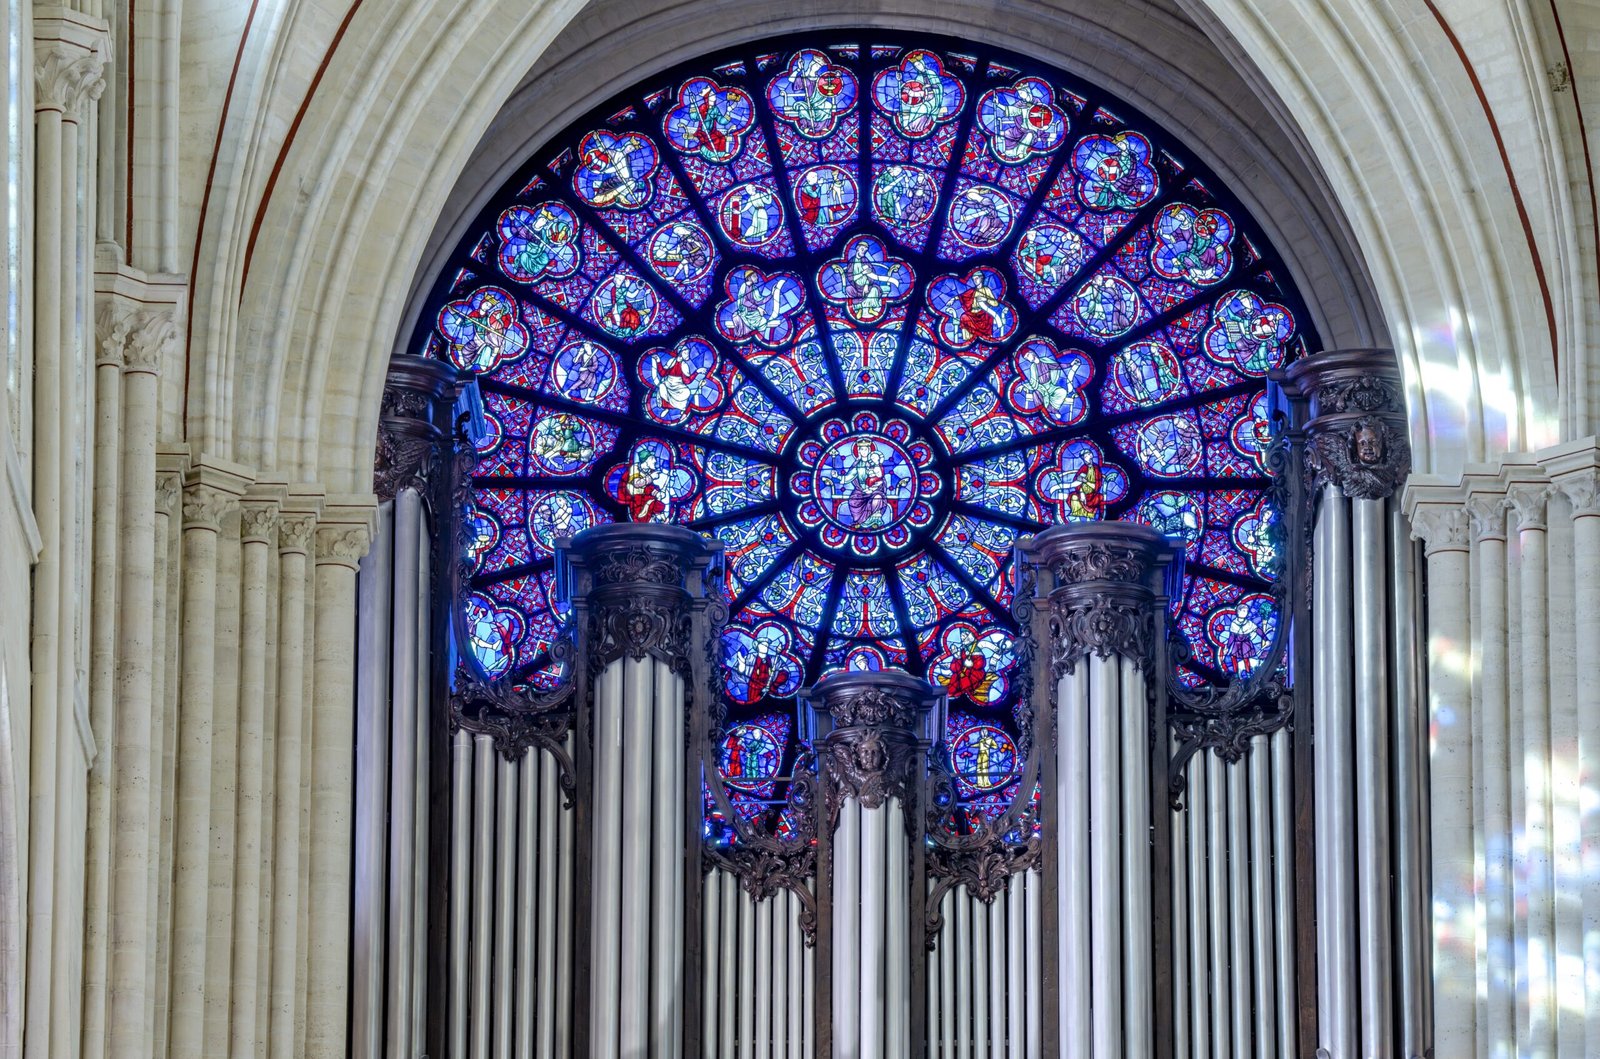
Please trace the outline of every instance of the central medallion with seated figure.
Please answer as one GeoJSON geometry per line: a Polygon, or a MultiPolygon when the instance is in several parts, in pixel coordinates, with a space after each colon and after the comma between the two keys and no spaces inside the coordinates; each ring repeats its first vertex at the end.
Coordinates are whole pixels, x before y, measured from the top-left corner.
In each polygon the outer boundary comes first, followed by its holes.
{"type": "Polygon", "coordinates": [[[903,421],[892,419],[882,422],[874,412],[860,412],[852,417],[830,419],[822,423],[815,436],[802,441],[797,452],[799,468],[790,478],[789,485],[797,500],[800,523],[817,531],[823,545],[863,556],[906,546],[913,539],[912,529],[928,526],[934,517],[930,500],[939,493],[938,476],[929,469],[933,449],[903,421]]]}

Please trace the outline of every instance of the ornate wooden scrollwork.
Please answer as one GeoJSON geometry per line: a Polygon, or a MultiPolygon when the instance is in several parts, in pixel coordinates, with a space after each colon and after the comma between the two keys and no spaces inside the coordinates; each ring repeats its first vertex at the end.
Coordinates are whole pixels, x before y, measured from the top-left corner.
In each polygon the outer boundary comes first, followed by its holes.
{"type": "Polygon", "coordinates": [[[892,670],[873,672],[840,672],[827,675],[803,696],[816,718],[819,737],[814,743],[826,811],[825,826],[831,831],[836,824],[840,805],[848,798],[858,799],[867,809],[880,808],[891,796],[900,799],[907,818],[916,820],[922,770],[930,742],[923,734],[924,717],[943,699],[926,681],[892,670]]]}

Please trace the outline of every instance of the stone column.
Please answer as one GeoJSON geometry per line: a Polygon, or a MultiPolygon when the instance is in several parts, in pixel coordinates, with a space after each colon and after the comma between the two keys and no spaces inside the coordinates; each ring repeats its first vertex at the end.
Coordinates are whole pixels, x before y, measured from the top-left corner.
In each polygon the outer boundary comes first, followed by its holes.
{"type": "Polygon", "coordinates": [[[1156,1039],[1158,1012],[1171,1007],[1171,998],[1157,995],[1156,951],[1154,901],[1167,899],[1165,878],[1158,878],[1150,851],[1166,815],[1165,669],[1161,616],[1165,608],[1165,569],[1177,558],[1174,546],[1154,529],[1133,523],[1088,523],[1053,527],[1019,544],[1019,592],[1027,592],[1034,685],[1047,689],[1049,708],[1036,713],[1034,743],[1044,755],[1042,773],[1046,893],[1045,959],[1054,966],[1058,1007],[1049,1012],[1060,1056],[1151,1058],[1162,1045],[1156,1039]]]}
{"type": "Polygon", "coordinates": [[[1309,486],[1317,496],[1312,663],[1318,929],[1319,1046],[1333,1059],[1389,1054],[1422,1055],[1427,1051],[1426,917],[1407,897],[1427,885],[1423,860],[1425,727],[1412,634],[1416,617],[1411,545],[1394,493],[1411,469],[1406,414],[1398,368],[1389,350],[1326,351],[1300,361],[1286,372],[1285,386],[1296,398],[1308,445],[1309,486]]]}
{"type": "Polygon", "coordinates": [[[266,1012],[261,1016],[267,1026],[270,1059],[298,1059],[296,1026],[305,1004],[299,978],[299,929],[304,904],[302,831],[304,773],[303,749],[306,742],[304,688],[310,646],[307,639],[307,595],[310,567],[309,558],[320,502],[297,496],[281,515],[278,530],[279,569],[278,614],[278,701],[275,753],[276,760],[270,980],[266,1012]]]}
{"type": "Polygon", "coordinates": [[[269,647],[276,637],[269,635],[269,623],[277,619],[270,606],[275,586],[271,585],[272,555],[278,543],[278,521],[287,490],[280,487],[253,489],[241,506],[241,576],[237,804],[237,817],[231,978],[230,1051],[236,1055],[250,1055],[265,1023],[260,997],[265,985],[259,979],[260,950],[262,943],[264,842],[270,834],[270,806],[264,795],[267,790],[266,757],[275,735],[267,727],[269,647]]]}
{"type": "Polygon", "coordinates": [[[313,727],[311,733],[311,812],[305,1054],[308,1059],[342,1059],[347,1053],[354,782],[354,668],[351,663],[356,632],[355,609],[358,565],[371,543],[371,507],[330,505],[324,512],[316,537],[313,727]]]}
{"type": "Polygon", "coordinates": [[[588,837],[587,878],[580,867],[575,912],[576,936],[590,940],[574,954],[576,1054],[608,1059],[678,1055],[687,1014],[676,1000],[684,994],[683,938],[698,935],[700,924],[685,922],[685,843],[698,813],[683,805],[686,772],[685,711],[695,698],[689,680],[707,654],[709,636],[700,617],[710,596],[706,570],[719,546],[683,528],[618,523],[586,530],[558,552],[558,574],[572,603],[578,645],[574,674],[579,696],[575,744],[579,796],[575,834],[588,837]]]}
{"type": "Polygon", "coordinates": [[[183,498],[181,681],[176,754],[177,767],[175,816],[169,1047],[172,1059],[200,1059],[204,1054],[204,1024],[207,987],[207,943],[210,930],[209,905],[213,787],[213,726],[216,704],[218,569],[219,538],[223,523],[250,481],[236,470],[205,462],[191,470],[183,498]]]}
{"type": "Polygon", "coordinates": [[[923,932],[926,879],[920,824],[925,809],[928,754],[943,729],[945,699],[930,683],[897,670],[830,673],[804,696],[823,794],[824,819],[818,830],[819,905],[831,919],[831,930],[819,929],[817,969],[829,975],[831,1019],[817,1018],[822,1052],[838,1059],[907,1059],[914,1054],[912,997],[926,995],[919,978],[927,971],[923,932]]]}
{"type": "Polygon", "coordinates": [[[88,351],[82,347],[76,293],[93,264],[79,258],[77,217],[83,167],[78,152],[78,127],[91,103],[103,90],[110,45],[103,22],[40,13],[34,18],[35,130],[34,221],[33,506],[43,547],[33,571],[31,738],[28,789],[29,835],[25,1020],[28,1056],[65,1055],[80,1043],[83,939],[77,932],[83,893],[81,831],[70,821],[85,813],[83,772],[90,750],[80,744],[78,690],[78,615],[89,607],[77,590],[82,572],[76,507],[82,484],[78,463],[90,460],[75,425],[94,403],[79,374],[88,351]]]}
{"type": "Polygon", "coordinates": [[[152,1054],[153,1042],[148,1009],[153,1001],[153,960],[156,943],[156,873],[162,856],[152,843],[159,834],[160,767],[155,692],[156,647],[161,641],[156,605],[157,585],[157,541],[165,559],[165,535],[157,533],[157,425],[160,364],[176,341],[173,305],[145,308],[146,284],[131,289],[102,291],[99,318],[102,337],[121,336],[121,428],[112,459],[120,459],[116,605],[111,619],[115,634],[116,762],[114,810],[110,824],[112,844],[108,1054],[141,1059],[152,1054]]]}
{"type": "Polygon", "coordinates": [[[1428,662],[1428,719],[1432,742],[1429,770],[1431,890],[1429,895],[1435,1050],[1440,1055],[1476,1055],[1476,950],[1478,931],[1476,911],[1477,858],[1474,846],[1474,744],[1471,671],[1470,519],[1459,503],[1419,503],[1412,508],[1411,523],[1423,542],[1427,571],[1426,650],[1428,662]]]}

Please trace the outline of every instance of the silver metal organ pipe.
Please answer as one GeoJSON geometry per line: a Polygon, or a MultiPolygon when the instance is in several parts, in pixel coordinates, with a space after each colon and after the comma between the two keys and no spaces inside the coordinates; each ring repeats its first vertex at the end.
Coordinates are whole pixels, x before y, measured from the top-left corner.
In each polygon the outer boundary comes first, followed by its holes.
{"type": "MultiPolygon", "coordinates": [[[[420,664],[415,667],[414,700],[417,704],[412,733],[416,780],[411,792],[414,827],[413,855],[411,859],[413,908],[409,958],[412,972],[410,1049],[406,1058],[422,1054],[427,1024],[427,977],[429,961],[424,946],[429,935],[428,910],[430,870],[429,857],[423,854],[430,846],[431,727],[430,723],[432,676],[429,665],[420,664]]],[[[430,549],[422,546],[419,550],[415,593],[419,603],[416,619],[419,644],[432,645],[432,608],[425,602],[431,599],[432,586],[430,549]]],[[[424,538],[427,534],[427,520],[423,516],[424,538]]]]}
{"type": "Polygon", "coordinates": [[[474,828],[473,871],[466,877],[472,879],[472,925],[471,1024],[469,1028],[469,1053],[472,1059],[489,1059],[491,1042],[492,973],[495,794],[496,789],[495,750],[492,737],[478,734],[474,739],[474,828]]]}
{"type": "MultiPolygon", "coordinates": [[[[680,1034],[669,1029],[679,1022],[674,1016],[682,995],[683,875],[681,865],[684,837],[682,795],[684,788],[683,763],[684,749],[683,680],[664,662],[654,661],[653,786],[653,861],[648,886],[651,897],[649,962],[650,1054],[655,1059],[676,1059],[682,1045],[680,1034]]],[[[644,745],[646,730],[641,724],[636,741],[644,745]]]]}
{"type": "Polygon", "coordinates": [[[1431,1014],[1427,1011],[1431,917],[1427,895],[1430,889],[1424,836],[1428,818],[1425,806],[1429,723],[1423,705],[1416,660],[1427,657],[1419,647],[1417,630],[1425,625],[1418,606],[1416,554],[1407,522],[1397,505],[1391,503],[1388,513],[1388,544],[1392,560],[1391,657],[1395,660],[1393,738],[1395,761],[1397,879],[1401,989],[1401,1040],[1405,1055],[1422,1054],[1431,1047],[1431,1014]]]}
{"type": "Polygon", "coordinates": [[[1123,786],[1121,798],[1124,895],[1127,904],[1124,925],[1126,972],[1124,1027],[1127,1059],[1152,1059],[1154,1052],[1153,1025],[1153,919],[1150,840],[1151,824],[1148,710],[1145,679],[1136,660],[1124,656],[1120,660],[1121,675],[1120,733],[1123,786]]]}
{"type": "Polygon", "coordinates": [[[579,988],[592,988],[590,1044],[596,1059],[618,1059],[617,1019],[622,969],[619,964],[621,888],[622,776],[623,727],[622,720],[624,660],[609,663],[598,678],[595,695],[593,772],[593,834],[584,838],[592,843],[591,983],[581,983],[579,988]]]}
{"type": "Polygon", "coordinates": [[[809,1003],[809,991],[811,980],[807,963],[810,951],[805,945],[799,922],[802,907],[801,898],[787,891],[784,896],[787,905],[786,920],[789,933],[788,971],[790,987],[786,994],[788,1002],[789,1043],[787,1053],[789,1059],[802,1059],[810,1035],[809,1030],[812,1009],[809,1003]]]}
{"type": "Polygon", "coordinates": [[[1273,865],[1274,915],[1279,926],[1275,936],[1277,985],[1276,989],[1277,1005],[1278,1059],[1295,1059],[1298,1047],[1296,1018],[1297,1012],[1295,969],[1297,948],[1294,894],[1294,835],[1290,736],[1288,728],[1282,728],[1271,735],[1273,824],[1275,856],[1273,865]]]}
{"type": "Polygon", "coordinates": [[[1382,1051],[1392,1046],[1394,985],[1390,972],[1393,943],[1391,913],[1389,752],[1390,742],[1387,648],[1386,543],[1388,532],[1385,500],[1353,499],[1355,654],[1355,717],[1354,734],[1355,808],[1358,843],[1357,857],[1361,1023],[1368,1051],[1382,1051]]]}
{"type": "Polygon", "coordinates": [[[968,891],[966,901],[971,919],[971,949],[965,960],[971,968],[973,1025],[972,1031],[974,1054],[978,1059],[989,1059],[992,1028],[988,985],[990,972],[988,955],[990,942],[987,908],[968,891]]]}
{"type": "Polygon", "coordinates": [[[571,897],[563,880],[566,867],[558,858],[561,822],[569,813],[560,806],[557,783],[558,765],[555,758],[543,751],[529,750],[529,754],[537,754],[539,837],[538,864],[544,867],[538,878],[541,897],[538,909],[537,938],[537,1013],[535,1021],[538,1059],[552,1059],[556,1054],[556,1023],[566,1021],[566,1011],[557,1007],[556,994],[557,979],[567,980],[566,962],[558,962],[557,909],[563,922],[569,918],[571,897]]]}
{"type": "Polygon", "coordinates": [[[1018,872],[1008,880],[1006,896],[1006,931],[1007,943],[1004,947],[1007,987],[1004,995],[1007,1007],[1007,1059],[1024,1059],[1026,1044],[1026,1022],[1025,1011],[1028,998],[1033,997],[1037,985],[1028,980],[1026,966],[1032,935],[1026,921],[1026,900],[1025,893],[1029,872],[1018,872]]]}
{"type": "Polygon", "coordinates": [[[1326,880],[1327,905],[1319,904],[1318,923],[1328,922],[1329,928],[1318,958],[1327,980],[1327,996],[1318,1016],[1321,1036],[1332,1055],[1352,1055],[1359,1046],[1355,997],[1356,959],[1352,937],[1357,911],[1351,876],[1356,857],[1352,797],[1352,733],[1348,720],[1353,713],[1351,600],[1349,501],[1331,484],[1324,489],[1321,519],[1327,523],[1325,546],[1328,563],[1318,598],[1327,604],[1326,624],[1318,627],[1317,646],[1326,655],[1325,682],[1317,685],[1318,717],[1316,746],[1325,752],[1317,757],[1317,804],[1328,808],[1323,827],[1317,829],[1318,880],[1326,880]]]}
{"type": "Polygon", "coordinates": [[[772,1023],[771,1012],[773,979],[769,971],[772,965],[773,937],[772,912],[774,901],[770,899],[752,905],[755,915],[754,945],[748,952],[747,961],[756,967],[754,1024],[746,1029],[752,1033],[754,1059],[770,1059],[772,1023]]]}
{"type": "Polygon", "coordinates": [[[1210,962],[1209,949],[1212,926],[1209,917],[1209,900],[1206,851],[1208,817],[1206,752],[1201,752],[1190,759],[1187,775],[1186,817],[1187,821],[1190,946],[1190,974],[1191,996],[1189,1007],[1192,1028],[1191,1053],[1194,1059],[1205,1059],[1210,1053],[1210,962]]]}
{"type": "Polygon", "coordinates": [[[1043,989],[1042,963],[1043,957],[1041,893],[1043,878],[1041,874],[1030,871],[1024,874],[1025,913],[1027,929],[1024,936],[1027,940],[1026,970],[1029,987],[1026,1006],[1026,1059],[1041,1059],[1044,1053],[1043,1032],[1043,1005],[1046,1001],[1043,989]]]}
{"type": "Polygon", "coordinates": [[[519,1059],[533,1059],[537,1018],[536,983],[548,978],[548,972],[538,966],[538,909],[552,897],[541,879],[539,852],[540,814],[544,808],[539,784],[541,751],[534,747],[527,750],[518,764],[517,790],[519,801],[517,824],[515,1006],[516,1022],[513,1054],[519,1059]]]}
{"type": "Polygon", "coordinates": [[[737,1054],[736,1022],[738,993],[737,982],[739,951],[738,880],[731,876],[723,876],[721,883],[721,928],[722,938],[719,965],[721,973],[720,988],[718,994],[721,1017],[719,1036],[723,1055],[731,1058],[737,1054]]]}
{"type": "Polygon", "coordinates": [[[408,1057],[421,1053],[420,1037],[414,1046],[411,1033],[424,999],[420,991],[413,992],[415,949],[422,935],[415,933],[419,894],[418,851],[427,847],[417,845],[419,818],[417,793],[427,788],[419,779],[419,765],[427,760],[425,748],[419,750],[418,729],[427,729],[419,703],[426,702],[427,641],[423,631],[430,585],[419,574],[425,569],[425,522],[420,494],[410,488],[399,491],[394,502],[393,630],[392,635],[390,804],[392,840],[389,851],[388,983],[387,1042],[393,1054],[408,1057]]]}
{"type": "Polygon", "coordinates": [[[652,740],[654,711],[658,707],[652,658],[635,659],[626,658],[624,699],[621,708],[622,740],[621,905],[621,934],[620,967],[623,994],[619,1015],[621,1055],[629,1058],[647,1055],[650,1042],[650,913],[652,826],[652,740]]]}
{"type": "Polygon", "coordinates": [[[861,1004],[861,961],[847,955],[856,952],[861,936],[860,916],[862,808],[858,800],[846,799],[840,808],[838,828],[834,836],[833,893],[834,897],[833,990],[834,1056],[838,1059],[858,1059],[861,1004]]]}
{"type": "Polygon", "coordinates": [[[496,1059],[511,1059],[514,1005],[513,1000],[515,942],[520,930],[516,894],[519,823],[518,817],[519,799],[517,766],[497,757],[493,767],[498,776],[496,803],[498,818],[497,846],[495,852],[495,897],[493,1019],[494,1032],[493,1053],[496,1059]]]}
{"type": "Polygon", "coordinates": [[[1061,823],[1058,863],[1060,1031],[1063,1056],[1091,1056],[1089,920],[1088,897],[1089,812],[1087,755],[1089,696],[1089,668],[1081,661],[1074,672],[1063,676],[1058,685],[1057,810],[1061,823]]]}
{"type": "Polygon", "coordinates": [[[787,1054],[787,1043],[789,1028],[787,1021],[790,983],[788,979],[788,948],[794,929],[794,924],[790,914],[787,889],[779,889],[767,902],[773,921],[773,947],[769,964],[773,976],[771,1000],[771,1033],[772,1047],[769,1054],[776,1059],[783,1059],[787,1054]]]}
{"type": "MultiPolygon", "coordinates": [[[[469,959],[468,954],[470,906],[467,886],[455,885],[450,891],[450,969],[449,1036],[452,1055],[467,1055],[469,959]]],[[[471,834],[473,745],[471,733],[459,729],[453,737],[452,767],[451,873],[454,880],[470,879],[470,838],[471,834]]]]}
{"type": "MultiPolygon", "coordinates": [[[[1189,1036],[1192,1002],[1189,990],[1189,963],[1190,959],[1188,875],[1189,871],[1188,814],[1181,812],[1171,812],[1170,830],[1172,846],[1171,866],[1172,980],[1174,1047],[1174,1059],[1190,1059],[1189,1036]]],[[[1168,740],[1169,756],[1176,751],[1179,743],[1175,736],[1168,740]]],[[[1183,805],[1192,812],[1186,788],[1183,805]]],[[[1189,767],[1192,775],[1193,767],[1192,760],[1189,767]]]]}
{"type": "Polygon", "coordinates": [[[1247,766],[1244,762],[1226,763],[1219,759],[1218,764],[1226,775],[1228,832],[1229,903],[1231,946],[1230,958],[1232,1035],[1236,1049],[1253,1055],[1251,1010],[1252,1004],[1250,970],[1251,936],[1259,925],[1252,922],[1249,886],[1250,873],[1248,835],[1249,811],[1248,805],[1247,766]]]}
{"type": "Polygon", "coordinates": [[[939,1031],[939,1038],[942,1042],[942,1055],[953,1059],[956,1053],[955,1029],[956,1023],[956,993],[955,912],[959,887],[946,891],[941,901],[941,914],[944,926],[941,932],[938,951],[938,973],[942,998],[943,1021],[939,1031]]]}
{"type": "MultiPolygon", "coordinates": [[[[553,815],[559,818],[558,842],[559,846],[558,858],[561,899],[561,912],[557,917],[556,960],[552,967],[570,968],[573,951],[572,912],[574,901],[574,858],[576,837],[573,830],[573,811],[557,810],[556,791],[553,777],[547,781],[553,815]]],[[[572,1059],[570,1022],[566,1014],[572,1010],[572,981],[571,974],[554,974],[556,979],[554,1051],[558,1059],[572,1059]]],[[[573,753],[574,734],[569,731],[565,740],[565,749],[569,756],[573,753]]]]}
{"type": "Polygon", "coordinates": [[[722,998],[719,991],[721,906],[721,889],[725,875],[721,870],[713,868],[705,877],[703,902],[704,910],[702,929],[703,975],[702,1045],[708,1057],[721,1056],[719,1034],[719,1011],[722,998]]]}
{"type": "Polygon", "coordinates": [[[1093,1047],[1097,1058],[1123,1055],[1122,1023],[1123,1007],[1122,912],[1127,895],[1120,875],[1122,848],[1119,777],[1120,765],[1121,690],[1117,656],[1089,658],[1089,770],[1090,916],[1093,1047]]]}
{"type": "Polygon", "coordinates": [[[992,1059],[1004,1059],[1007,1050],[1008,1026],[1008,1003],[1006,974],[1007,950],[1012,946],[1006,945],[1006,909],[1008,902],[1006,890],[1002,891],[987,908],[988,927],[987,932],[989,976],[988,996],[990,1012],[989,1019],[989,1053],[992,1059]]]}
{"type": "MultiPolygon", "coordinates": [[[[1250,904],[1254,917],[1254,927],[1250,935],[1255,997],[1254,1049],[1258,1059],[1275,1059],[1277,1040],[1275,1020],[1277,1014],[1276,979],[1273,946],[1277,932],[1293,927],[1275,919],[1271,872],[1274,855],[1271,826],[1271,736],[1258,736],[1251,741],[1247,764],[1249,779],[1250,887],[1250,904]]],[[[1279,856],[1287,856],[1287,850],[1282,850],[1279,856]]]]}
{"type": "Polygon", "coordinates": [[[754,947],[755,935],[755,900],[739,886],[736,894],[739,920],[739,999],[738,1003],[740,1052],[741,1059],[752,1055],[752,1044],[755,1004],[755,962],[747,956],[754,947]]]}
{"type": "Polygon", "coordinates": [[[1211,994],[1211,1028],[1214,1056],[1218,1059],[1232,1059],[1235,1055],[1231,1033],[1230,1010],[1229,946],[1231,937],[1226,852],[1227,793],[1223,762],[1213,752],[1202,754],[1207,786],[1208,830],[1206,842],[1209,872],[1208,889],[1210,898],[1208,920],[1211,930],[1210,976],[1211,994]]]}
{"type": "Polygon", "coordinates": [[[970,903],[965,886],[953,889],[955,934],[954,960],[955,966],[955,1004],[956,1020],[955,1031],[956,1055],[961,1059],[973,1059],[971,984],[973,963],[972,956],[972,937],[969,918],[970,903]]]}
{"type": "Polygon", "coordinates": [[[885,803],[886,927],[885,993],[886,997],[885,1054],[891,1059],[907,1059],[910,1047],[910,996],[909,965],[911,949],[909,940],[910,916],[908,845],[905,829],[904,807],[899,799],[890,799],[885,803]]]}
{"type": "MultiPolygon", "coordinates": [[[[886,805],[875,809],[859,808],[861,864],[858,889],[861,905],[859,929],[852,949],[835,949],[836,965],[841,954],[858,953],[860,972],[859,1044],[855,1053],[863,1059],[882,1059],[885,1004],[885,944],[886,921],[885,894],[886,820],[888,812],[886,805]]],[[[855,894],[836,892],[836,898],[852,899],[855,894]]],[[[841,1056],[852,1055],[850,1051],[841,1049],[841,1056]]]]}

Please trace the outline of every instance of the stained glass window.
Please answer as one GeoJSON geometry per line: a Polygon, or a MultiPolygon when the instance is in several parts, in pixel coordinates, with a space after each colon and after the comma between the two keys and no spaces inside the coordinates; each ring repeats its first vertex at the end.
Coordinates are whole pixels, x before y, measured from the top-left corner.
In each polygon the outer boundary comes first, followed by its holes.
{"type": "Polygon", "coordinates": [[[829,669],[901,666],[945,686],[952,700],[945,752],[962,803],[986,815],[1014,796],[1019,773],[1011,555],[1017,538],[1062,520],[1140,520],[1185,543],[1186,570],[1173,621],[1190,650],[1179,680],[1194,687],[1252,675],[1280,619],[1270,589],[1277,570],[1276,512],[1267,493],[1268,373],[1303,353],[1310,338],[1305,312],[1257,226],[1211,172],[1174,138],[1101,89],[1019,58],[952,42],[871,36],[768,42],[694,63],[612,100],[532,157],[483,212],[439,280],[417,343],[476,376],[484,426],[465,529],[475,569],[464,607],[470,654],[486,675],[543,687],[559,678],[549,650],[565,619],[552,578],[554,541],[601,522],[681,523],[724,542],[731,621],[722,644],[728,719],[717,738],[737,810],[782,826],[774,799],[798,752],[793,697],[829,669]]]}

